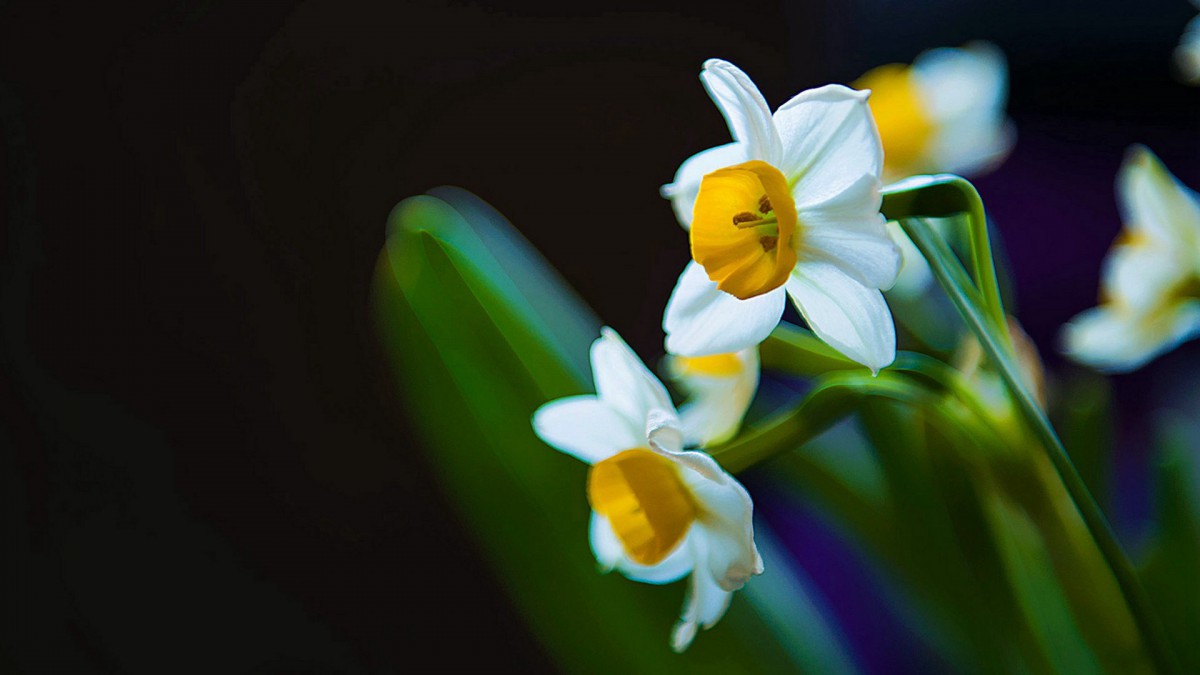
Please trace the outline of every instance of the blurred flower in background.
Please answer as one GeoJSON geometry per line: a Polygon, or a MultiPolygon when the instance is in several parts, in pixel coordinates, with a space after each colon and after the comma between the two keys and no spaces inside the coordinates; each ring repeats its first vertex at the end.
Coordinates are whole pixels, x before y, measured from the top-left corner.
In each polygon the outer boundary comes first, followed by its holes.
{"type": "Polygon", "coordinates": [[[759,358],[757,346],[736,352],[694,357],[667,355],[667,369],[673,382],[688,398],[680,409],[680,417],[688,444],[705,446],[721,443],[733,437],[737,432],[757,390],[760,374],[759,358]]]}
{"type": "MultiPolygon", "coordinates": [[[[850,85],[856,88],[872,90],[869,101],[884,147],[884,181],[890,183],[915,174],[949,172],[972,178],[996,168],[1012,149],[1016,137],[1014,124],[1004,115],[1008,92],[1008,71],[1003,53],[991,43],[976,40],[960,48],[941,48],[925,51],[911,65],[891,64],[875,67],[850,85]]],[[[932,278],[925,260],[895,223],[889,223],[888,231],[901,250],[902,267],[891,294],[911,297],[927,289],[932,278]]]]}
{"type": "Polygon", "coordinates": [[[1015,139],[1014,127],[1005,115],[1008,87],[1008,74],[1004,57],[998,48],[988,42],[972,42],[960,48],[940,48],[921,53],[911,65],[889,64],[873,69],[851,84],[855,89],[871,89],[869,101],[884,147],[884,181],[890,182],[915,174],[946,172],[972,177],[984,173],[998,165],[1010,150],[1015,139]]]}
{"type": "Polygon", "coordinates": [[[594,555],[605,569],[616,569],[632,580],[654,584],[672,583],[691,572],[691,582],[682,614],[670,641],[676,652],[689,647],[699,627],[710,628],[726,613],[732,592],[741,588],[752,575],[761,574],[764,566],[754,541],[751,497],[741,485],[704,452],[683,450],[684,437],[677,413],[665,388],[614,331],[605,328],[591,348],[591,361],[597,394],[568,397],[545,404],[534,414],[533,426],[541,440],[591,465],[588,477],[588,497],[593,509],[589,535],[594,555]]]}
{"type": "MultiPolygon", "coordinates": [[[[1189,22],[1185,28],[1175,52],[1175,60],[1180,74],[1185,82],[1194,85],[1200,84],[1200,15],[1189,22]]],[[[1200,0],[1193,0],[1193,4],[1200,10],[1200,0]]]]}
{"type": "Polygon", "coordinates": [[[1063,336],[1065,350],[1074,359],[1102,370],[1118,372],[1132,370],[1200,333],[1200,200],[1195,193],[1180,183],[1151,151],[1141,145],[1131,148],[1117,178],[1117,193],[1125,228],[1107,256],[1101,278],[1101,304],[1078,315],[1065,326],[1063,336]]]}

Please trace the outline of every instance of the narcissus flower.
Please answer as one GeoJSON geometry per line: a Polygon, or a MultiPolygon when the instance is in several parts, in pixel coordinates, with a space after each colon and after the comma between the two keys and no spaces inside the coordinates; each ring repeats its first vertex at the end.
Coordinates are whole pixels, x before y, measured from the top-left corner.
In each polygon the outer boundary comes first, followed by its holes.
{"type": "Polygon", "coordinates": [[[880,291],[894,283],[899,267],[899,253],[884,229],[879,190],[883,153],[864,93],[833,84],[800,93],[772,113],[748,75],[726,61],[706,61],[700,78],[728,124],[735,141],[694,155],[680,166],[673,183],[663,187],[663,195],[671,199],[680,223],[689,228],[692,257],[669,300],[664,319],[667,351],[684,356],[702,356],[740,351],[760,343],[778,323],[789,295],[814,332],[839,351],[875,371],[893,362],[895,350],[894,323],[880,291]]]}
{"type": "Polygon", "coordinates": [[[760,373],[757,347],[735,352],[696,357],[668,355],[667,368],[673,382],[687,395],[687,399],[680,409],[680,416],[687,444],[703,446],[714,445],[729,440],[737,433],[757,390],[760,373]]]}
{"type": "Polygon", "coordinates": [[[959,48],[941,48],[928,51],[918,56],[911,66],[891,64],[872,69],[851,85],[855,89],[871,89],[870,105],[884,146],[884,179],[889,183],[909,175],[944,172],[975,175],[993,167],[1005,157],[1015,137],[1012,124],[1006,120],[1004,110],[1007,97],[1007,67],[1002,53],[990,43],[974,42],[959,48]]]}
{"type": "Polygon", "coordinates": [[[1125,226],[1106,259],[1102,272],[1100,305],[1079,314],[1064,327],[1064,348],[1076,360],[1105,371],[1130,371],[1200,333],[1200,198],[1171,175],[1156,156],[1143,146],[1135,146],[1129,153],[1118,175],[1117,192],[1125,226]]]}
{"type": "Polygon", "coordinates": [[[533,427],[540,438],[551,446],[590,465],[586,490],[592,509],[590,543],[597,560],[607,569],[616,569],[632,580],[654,584],[669,583],[691,574],[688,596],[670,643],[679,652],[691,643],[699,627],[710,628],[725,614],[733,591],[740,589],[751,576],[763,572],[762,562],[754,542],[751,498],[742,485],[704,452],[683,450],[684,437],[679,418],[665,388],[615,332],[606,328],[591,348],[591,361],[597,394],[568,397],[545,404],[533,416],[533,427]]]}

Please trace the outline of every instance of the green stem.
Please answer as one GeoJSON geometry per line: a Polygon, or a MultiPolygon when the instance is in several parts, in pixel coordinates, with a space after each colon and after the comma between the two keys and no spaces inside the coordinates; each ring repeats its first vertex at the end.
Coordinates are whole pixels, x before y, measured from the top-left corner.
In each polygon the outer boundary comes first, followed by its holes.
{"type": "Polygon", "coordinates": [[[983,204],[979,193],[969,181],[952,174],[913,177],[884,187],[882,211],[889,220],[918,217],[948,217],[967,216],[972,269],[976,287],[981,290],[988,316],[1008,344],[1007,323],[992,254],[983,204]]]}
{"type": "Polygon", "coordinates": [[[864,396],[875,396],[889,398],[917,405],[929,405],[933,400],[923,389],[897,377],[882,372],[877,378],[865,373],[845,371],[826,375],[798,405],[771,417],[740,434],[730,442],[711,449],[710,453],[728,472],[736,473],[786,451],[793,450],[820,434],[855,410],[864,396]]]}
{"type": "Polygon", "coordinates": [[[984,301],[953,253],[927,222],[920,218],[902,218],[900,224],[929,263],[934,275],[996,366],[1015,400],[1019,411],[1045,451],[1114,576],[1141,633],[1148,652],[1160,673],[1176,673],[1180,670],[1166,642],[1162,628],[1132,565],[1098,505],[1075,468],[1049,421],[1023,383],[1020,373],[1006,343],[997,337],[993,322],[984,312],[984,301]]]}

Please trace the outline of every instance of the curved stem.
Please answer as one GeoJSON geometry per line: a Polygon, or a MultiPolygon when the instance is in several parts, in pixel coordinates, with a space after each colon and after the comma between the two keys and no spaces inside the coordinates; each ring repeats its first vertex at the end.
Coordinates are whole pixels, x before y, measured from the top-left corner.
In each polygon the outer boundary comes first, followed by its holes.
{"type": "Polygon", "coordinates": [[[890,220],[900,220],[908,218],[953,217],[965,215],[967,219],[972,270],[976,288],[980,289],[983,303],[990,319],[1007,343],[1008,339],[1007,324],[987,230],[986,213],[979,193],[969,181],[951,173],[912,177],[886,186],[883,191],[882,213],[890,220]]]}
{"type": "Polygon", "coordinates": [[[907,402],[917,405],[932,404],[932,399],[923,389],[885,374],[874,377],[865,373],[840,372],[827,375],[798,405],[771,417],[740,434],[734,440],[710,450],[710,454],[729,472],[735,473],[766,460],[777,454],[794,449],[823,432],[853,411],[864,396],[879,396],[907,402]]]}
{"type": "Polygon", "coordinates": [[[920,218],[900,219],[900,224],[929,263],[934,275],[1001,374],[1027,424],[1047,454],[1096,544],[1116,579],[1132,615],[1141,633],[1148,652],[1160,673],[1181,672],[1165,639],[1162,627],[1131,562],[1121,546],[1097,503],[1071,461],[1048,419],[1025,386],[1007,345],[998,340],[983,309],[984,301],[944,241],[920,218]]]}

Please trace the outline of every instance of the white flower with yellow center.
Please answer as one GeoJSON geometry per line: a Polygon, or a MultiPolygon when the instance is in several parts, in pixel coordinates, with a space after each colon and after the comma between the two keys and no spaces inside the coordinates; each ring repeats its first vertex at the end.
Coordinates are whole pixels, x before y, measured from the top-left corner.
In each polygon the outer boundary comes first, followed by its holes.
{"type": "Polygon", "coordinates": [[[700,78],[729,125],[735,141],[700,153],[683,162],[672,183],[663,187],[663,195],[671,199],[680,222],[689,229],[692,257],[669,300],[664,319],[667,351],[684,356],[702,356],[740,351],[763,341],[779,321],[789,295],[813,331],[837,350],[876,371],[892,362],[895,352],[895,325],[880,291],[894,283],[899,267],[899,253],[884,228],[879,190],[883,153],[864,93],[833,84],[800,93],[772,113],[748,75],[726,61],[706,61],[700,78]]]}
{"type": "Polygon", "coordinates": [[[533,416],[533,428],[544,442],[589,464],[587,495],[593,510],[589,536],[594,555],[605,568],[616,569],[634,581],[656,584],[670,583],[691,573],[691,582],[680,620],[673,631],[671,645],[678,652],[689,646],[699,627],[710,628],[725,614],[732,592],[741,588],[751,576],[764,571],[753,537],[751,498],[743,486],[704,452],[683,450],[684,434],[668,392],[613,330],[605,328],[591,348],[591,362],[597,394],[568,397],[545,404],[533,416]]]}
{"type": "Polygon", "coordinates": [[[945,172],[971,176],[992,168],[1003,159],[1011,148],[1015,135],[1012,124],[1004,117],[1007,94],[1007,67],[1002,53],[993,44],[974,42],[959,48],[941,48],[928,51],[918,56],[911,66],[891,64],[872,69],[850,86],[871,90],[870,104],[884,147],[884,180],[889,183],[910,175],[945,172]]]}
{"type": "Polygon", "coordinates": [[[1118,176],[1117,193],[1125,226],[1105,261],[1101,282],[1101,304],[1076,316],[1064,328],[1064,350],[1076,360],[1102,370],[1118,372],[1132,370],[1200,333],[1200,198],[1171,175],[1158,158],[1145,147],[1135,146],[1128,154],[1118,176]]]}
{"type": "Polygon", "coordinates": [[[735,352],[696,357],[668,355],[667,368],[672,380],[688,397],[679,412],[687,444],[705,446],[719,444],[732,438],[738,431],[757,390],[760,375],[758,351],[756,347],[735,352]]]}

